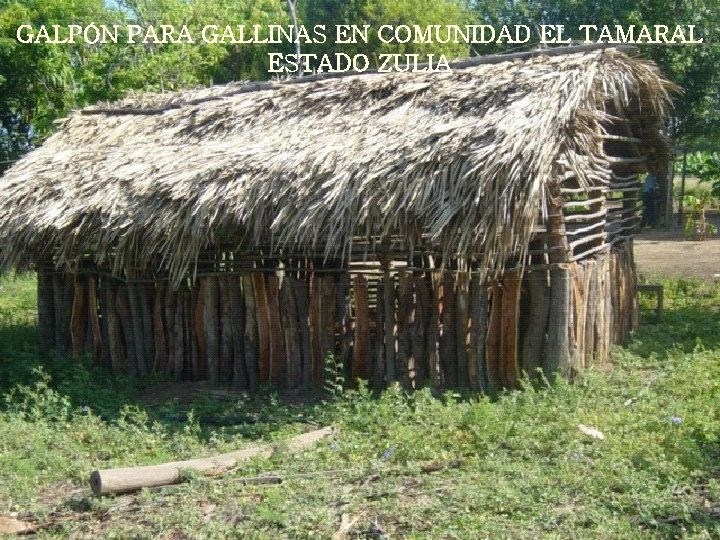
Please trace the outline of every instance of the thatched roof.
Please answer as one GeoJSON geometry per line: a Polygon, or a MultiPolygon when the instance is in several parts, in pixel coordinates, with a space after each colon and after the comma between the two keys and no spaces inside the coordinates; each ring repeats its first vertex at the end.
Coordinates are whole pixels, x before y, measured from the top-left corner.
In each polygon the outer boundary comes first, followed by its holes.
{"type": "Polygon", "coordinates": [[[344,256],[355,235],[427,237],[446,258],[475,259],[484,269],[497,270],[524,249],[544,205],[548,185],[569,169],[585,185],[596,185],[608,180],[609,169],[599,137],[605,117],[604,102],[614,100],[622,107],[639,106],[643,114],[645,148],[661,149],[665,143],[660,134],[671,87],[654,66],[612,48],[470,66],[450,72],[369,74],[297,83],[273,83],[258,87],[235,85],[181,93],[137,96],[112,105],[90,108],[70,116],[57,134],[10,169],[0,181],[0,264],[10,267],[52,252],[59,264],[70,264],[82,254],[91,253],[120,272],[125,265],[140,266],[147,260],[161,261],[175,278],[191,268],[202,248],[224,240],[249,250],[261,245],[277,250],[344,256]]]}

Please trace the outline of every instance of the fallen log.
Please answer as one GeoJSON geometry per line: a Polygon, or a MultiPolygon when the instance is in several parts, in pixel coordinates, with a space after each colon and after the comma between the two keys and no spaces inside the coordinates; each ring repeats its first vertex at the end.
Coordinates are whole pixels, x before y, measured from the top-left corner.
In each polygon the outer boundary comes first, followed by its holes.
{"type": "Polygon", "coordinates": [[[102,470],[92,472],[90,476],[90,487],[95,495],[102,495],[133,492],[145,487],[152,487],[175,484],[181,482],[183,470],[194,470],[209,476],[216,475],[236,467],[237,463],[245,461],[255,457],[269,458],[277,451],[285,448],[290,452],[297,452],[310,447],[317,442],[333,433],[332,426],[300,435],[291,439],[287,443],[274,445],[254,446],[241,450],[211,457],[180,461],[156,465],[102,470]]]}

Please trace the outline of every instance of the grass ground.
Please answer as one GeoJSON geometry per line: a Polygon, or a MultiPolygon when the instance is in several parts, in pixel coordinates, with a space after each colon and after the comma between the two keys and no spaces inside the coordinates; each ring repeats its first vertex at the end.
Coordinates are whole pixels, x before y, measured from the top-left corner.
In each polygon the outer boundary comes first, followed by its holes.
{"type": "Polygon", "coordinates": [[[254,399],[223,401],[201,392],[190,404],[162,400],[149,405],[141,398],[154,392],[130,380],[114,378],[90,366],[54,358],[38,360],[35,348],[34,280],[0,280],[0,513],[33,524],[38,538],[488,538],[720,538],[720,316],[720,287],[708,282],[678,280],[666,283],[666,316],[660,324],[644,324],[628,348],[616,350],[614,369],[590,369],[578,383],[502,394],[497,400],[449,393],[438,397],[425,390],[409,395],[395,388],[376,398],[364,390],[339,392],[319,403],[291,406],[269,393],[254,399]],[[294,457],[259,458],[226,477],[210,479],[190,475],[185,483],[166,489],[116,497],[94,498],[85,486],[91,469],[153,463],[224,452],[261,440],[278,440],[316,425],[337,425],[336,437],[294,457]],[[281,475],[281,484],[243,483],[242,478],[267,473],[281,475]],[[603,440],[586,435],[577,427],[582,424],[603,432],[603,440]],[[335,475],[305,474],[340,469],[335,475]]]}

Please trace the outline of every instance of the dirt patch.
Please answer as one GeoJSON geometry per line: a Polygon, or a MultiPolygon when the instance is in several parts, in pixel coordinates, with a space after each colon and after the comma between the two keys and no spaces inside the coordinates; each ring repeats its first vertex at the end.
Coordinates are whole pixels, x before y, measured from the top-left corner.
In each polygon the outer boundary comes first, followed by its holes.
{"type": "MultiPolygon", "coordinates": [[[[648,230],[636,237],[634,244],[636,265],[639,273],[646,276],[670,277],[674,278],[683,277],[694,277],[706,279],[720,279],[720,236],[715,236],[703,241],[695,241],[687,239],[682,229],[676,230],[648,230]]],[[[709,220],[717,225],[720,231],[720,216],[712,216],[709,220]]]]}

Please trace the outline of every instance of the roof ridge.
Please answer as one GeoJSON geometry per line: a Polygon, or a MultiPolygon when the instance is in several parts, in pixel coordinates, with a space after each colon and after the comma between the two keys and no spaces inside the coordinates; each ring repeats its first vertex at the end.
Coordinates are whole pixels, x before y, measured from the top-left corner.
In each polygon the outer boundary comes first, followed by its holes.
{"type": "MultiPolygon", "coordinates": [[[[222,100],[232,96],[248,93],[278,89],[288,85],[309,83],[327,80],[379,74],[377,70],[368,70],[361,72],[350,71],[339,73],[322,73],[276,81],[260,81],[239,85],[236,90],[220,95],[205,96],[177,103],[172,103],[159,107],[101,107],[93,106],[79,110],[80,114],[87,115],[101,114],[112,115],[150,115],[161,114],[167,111],[212,101],[222,100]]],[[[525,60],[541,56],[559,56],[599,50],[612,49],[629,52],[636,51],[637,47],[625,44],[599,43],[580,45],[573,45],[564,47],[538,48],[528,51],[485,55],[449,62],[452,69],[464,69],[476,66],[496,64],[516,60],[525,60]]],[[[417,64],[421,68],[427,64],[417,64]]]]}

